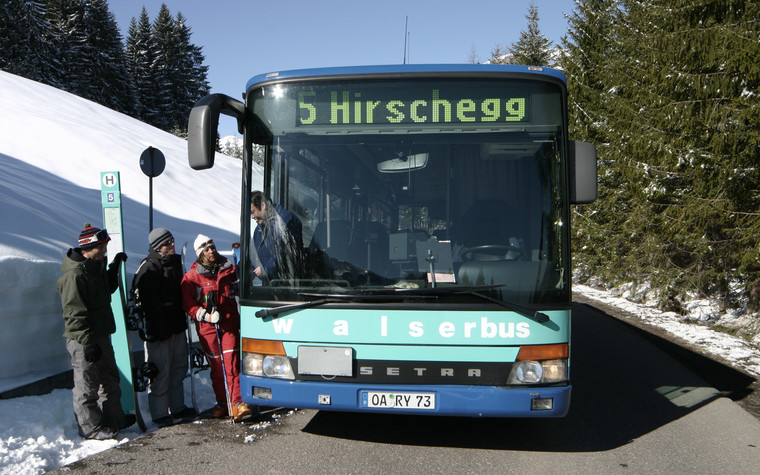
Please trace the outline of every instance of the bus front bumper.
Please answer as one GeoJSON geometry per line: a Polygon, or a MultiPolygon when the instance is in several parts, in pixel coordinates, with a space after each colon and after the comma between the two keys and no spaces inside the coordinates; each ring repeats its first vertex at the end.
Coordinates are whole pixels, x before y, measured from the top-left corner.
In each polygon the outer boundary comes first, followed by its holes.
{"type": "Polygon", "coordinates": [[[447,385],[389,385],[355,384],[314,381],[295,381],[256,377],[240,374],[241,395],[246,404],[337,411],[423,414],[447,416],[494,417],[563,417],[568,413],[572,386],[530,387],[514,387],[447,385]]]}

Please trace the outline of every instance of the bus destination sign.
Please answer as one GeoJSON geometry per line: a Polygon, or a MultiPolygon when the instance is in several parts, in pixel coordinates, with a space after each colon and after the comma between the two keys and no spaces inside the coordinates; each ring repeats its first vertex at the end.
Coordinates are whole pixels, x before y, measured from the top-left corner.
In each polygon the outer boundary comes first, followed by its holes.
{"type": "Polygon", "coordinates": [[[383,125],[464,125],[504,123],[524,123],[529,121],[528,112],[528,94],[514,95],[503,97],[470,89],[447,94],[440,88],[433,88],[423,91],[417,89],[415,94],[409,91],[394,95],[393,91],[329,89],[299,91],[297,101],[297,126],[302,127],[314,126],[383,125]]]}

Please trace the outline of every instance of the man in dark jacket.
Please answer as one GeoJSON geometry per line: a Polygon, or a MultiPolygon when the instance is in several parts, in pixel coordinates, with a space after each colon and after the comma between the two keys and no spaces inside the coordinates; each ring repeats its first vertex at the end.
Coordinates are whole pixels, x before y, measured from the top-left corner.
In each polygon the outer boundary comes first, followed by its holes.
{"type": "Polygon", "coordinates": [[[174,421],[195,415],[195,411],[185,406],[183,381],[188,369],[187,341],[185,332],[187,327],[186,316],[182,306],[182,296],[180,284],[183,276],[181,257],[175,253],[175,243],[172,235],[166,228],[156,228],[150,232],[148,239],[150,247],[148,256],[143,260],[135,275],[133,286],[146,322],[146,361],[155,365],[158,369],[158,374],[150,386],[148,397],[152,421],[160,427],[171,425],[174,421]]]}
{"type": "Polygon", "coordinates": [[[260,191],[252,191],[251,196],[251,217],[258,223],[253,235],[253,241],[259,265],[254,267],[254,274],[266,283],[279,279],[291,280],[298,277],[301,271],[303,246],[302,229],[302,223],[295,214],[271,201],[260,191]]]}
{"type": "Polygon", "coordinates": [[[136,416],[124,414],[120,399],[119,374],[110,337],[116,330],[114,317],[111,307],[111,295],[117,288],[118,267],[126,258],[126,254],[119,252],[106,272],[105,265],[106,244],[110,239],[106,231],[86,224],[80,234],[77,248],[69,249],[61,265],[62,274],[57,283],[62,305],[62,311],[65,327],[64,336],[67,340],[67,349],[70,354],[74,375],[73,404],[80,435],[87,438],[100,440],[115,438],[119,431],[133,424],[136,416]]]}

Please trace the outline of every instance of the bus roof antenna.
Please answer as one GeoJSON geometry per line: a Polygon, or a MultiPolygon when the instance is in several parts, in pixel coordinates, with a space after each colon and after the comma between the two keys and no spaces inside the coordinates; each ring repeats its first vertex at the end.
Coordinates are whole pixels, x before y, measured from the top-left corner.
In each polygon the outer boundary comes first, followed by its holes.
{"type": "Polygon", "coordinates": [[[404,53],[404,57],[403,64],[407,64],[407,51],[408,45],[407,41],[408,35],[408,15],[406,16],[405,29],[405,34],[404,53]]]}

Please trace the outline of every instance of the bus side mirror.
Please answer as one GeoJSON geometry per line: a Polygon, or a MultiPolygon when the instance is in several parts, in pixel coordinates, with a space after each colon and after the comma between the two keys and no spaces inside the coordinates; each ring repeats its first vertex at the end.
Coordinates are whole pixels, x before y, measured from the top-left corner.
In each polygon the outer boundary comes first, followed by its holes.
{"type": "Polygon", "coordinates": [[[570,202],[573,204],[586,204],[594,202],[597,197],[597,159],[595,145],[589,142],[575,141],[570,141],[569,167],[570,179],[570,202]]]}
{"type": "Polygon", "coordinates": [[[191,110],[188,125],[188,158],[189,164],[194,170],[201,170],[211,168],[214,163],[217,133],[220,113],[237,119],[238,129],[242,135],[244,125],[245,107],[243,103],[223,94],[211,94],[199,100],[191,110]]]}

